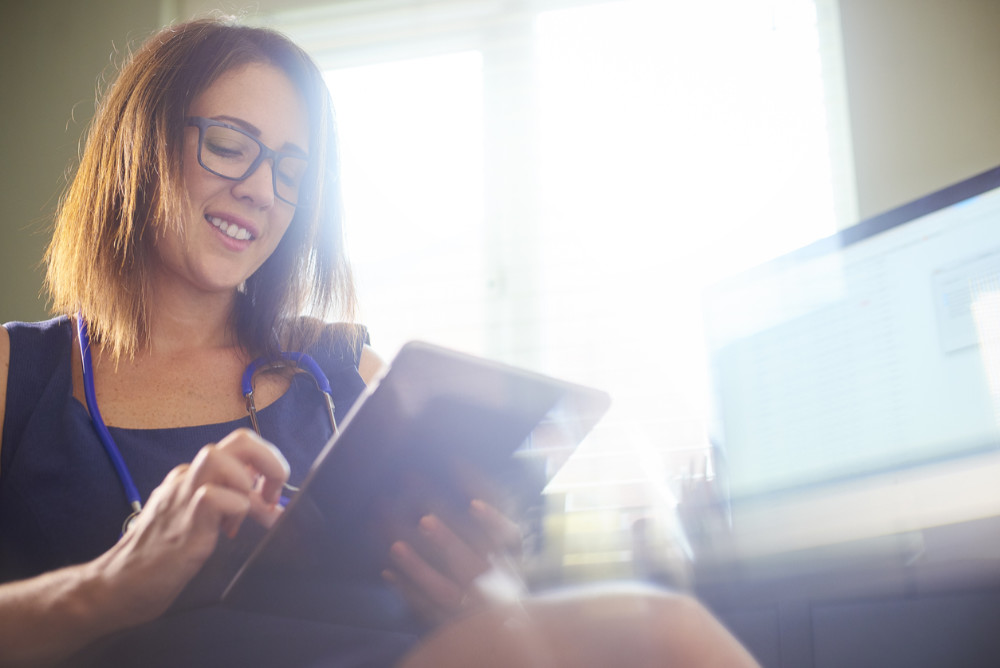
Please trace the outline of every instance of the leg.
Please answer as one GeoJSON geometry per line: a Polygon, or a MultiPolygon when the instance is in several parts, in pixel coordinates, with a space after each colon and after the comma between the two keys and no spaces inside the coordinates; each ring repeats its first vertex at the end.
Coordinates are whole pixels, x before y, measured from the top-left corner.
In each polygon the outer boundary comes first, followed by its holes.
{"type": "Polygon", "coordinates": [[[445,668],[475,666],[479,668],[641,668],[662,666],[666,668],[754,668],[757,663],[730,633],[702,606],[690,597],[645,587],[622,587],[576,590],[529,599],[519,604],[508,604],[472,614],[442,627],[404,660],[399,668],[445,668]]]}

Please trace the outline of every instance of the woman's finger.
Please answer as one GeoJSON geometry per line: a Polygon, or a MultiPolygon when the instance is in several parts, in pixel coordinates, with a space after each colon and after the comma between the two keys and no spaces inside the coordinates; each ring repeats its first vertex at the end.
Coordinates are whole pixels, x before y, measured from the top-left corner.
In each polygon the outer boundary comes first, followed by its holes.
{"type": "Polygon", "coordinates": [[[492,543],[492,550],[503,552],[517,556],[521,555],[523,536],[521,530],[517,523],[513,521],[494,507],[481,499],[473,499],[470,504],[470,513],[490,539],[492,543]]]}
{"type": "Polygon", "coordinates": [[[217,484],[226,486],[251,496],[259,496],[264,503],[255,503],[254,512],[263,512],[268,505],[273,506],[279,500],[282,487],[288,476],[289,469],[287,462],[278,450],[251,431],[243,429],[232,432],[218,443],[207,445],[201,449],[190,467],[189,489],[193,492],[203,484],[217,484]]]}
{"type": "MultiPolygon", "coordinates": [[[[248,514],[266,526],[272,524],[280,512],[275,505],[288,472],[287,463],[277,450],[249,430],[236,430],[217,444],[209,444],[202,448],[192,463],[176,466],[155,491],[142,515],[152,520],[151,515],[161,516],[160,522],[171,522],[170,516],[187,516],[189,525],[196,533],[208,530],[233,535],[248,514]]],[[[180,523],[175,530],[185,532],[180,523]]]]}
{"type": "Polygon", "coordinates": [[[450,610],[457,610],[462,604],[465,591],[462,585],[448,577],[432,566],[406,541],[398,541],[390,547],[390,559],[393,571],[399,575],[398,581],[407,583],[415,590],[421,592],[434,606],[450,610]]]}
{"type": "Polygon", "coordinates": [[[241,493],[247,496],[254,488],[256,476],[243,462],[221,450],[217,444],[210,444],[201,448],[187,470],[185,483],[192,496],[204,485],[220,485],[241,493]]]}
{"type": "Polygon", "coordinates": [[[431,552],[427,556],[439,564],[444,574],[464,588],[476,578],[490,568],[489,554],[479,551],[460,537],[436,515],[430,514],[424,516],[419,522],[419,530],[424,539],[421,544],[422,548],[431,552]]]}
{"type": "Polygon", "coordinates": [[[261,438],[254,431],[247,429],[240,429],[231,433],[217,444],[217,449],[235,458],[261,476],[263,483],[259,493],[267,503],[274,504],[278,502],[283,485],[288,479],[290,468],[288,462],[277,447],[261,438]]]}
{"type": "Polygon", "coordinates": [[[235,536],[250,510],[250,501],[249,497],[228,487],[208,484],[198,488],[192,500],[189,510],[193,524],[196,528],[224,533],[231,538],[235,536]]]}

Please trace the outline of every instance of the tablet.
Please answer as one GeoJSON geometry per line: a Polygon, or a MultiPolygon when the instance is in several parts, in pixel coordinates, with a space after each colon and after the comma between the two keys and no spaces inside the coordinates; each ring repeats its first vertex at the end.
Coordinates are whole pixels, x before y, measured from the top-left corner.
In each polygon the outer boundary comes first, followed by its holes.
{"type": "MultiPolygon", "coordinates": [[[[228,604],[306,617],[331,617],[328,601],[338,599],[337,608],[364,619],[368,606],[383,623],[393,594],[378,594],[391,543],[400,539],[420,541],[417,525],[423,515],[434,512],[455,530],[474,540],[476,527],[467,513],[471,500],[478,497],[497,506],[510,518],[520,521],[539,500],[545,483],[605,412],[610,402],[607,393],[425,343],[412,341],[403,346],[382,377],[368,387],[345,418],[338,433],[326,444],[299,490],[271,530],[239,538],[256,546],[234,566],[232,555],[214,555],[192,587],[200,598],[215,598],[218,586],[225,585],[218,597],[228,604]]],[[[222,547],[239,551],[240,540],[222,547]]]]}

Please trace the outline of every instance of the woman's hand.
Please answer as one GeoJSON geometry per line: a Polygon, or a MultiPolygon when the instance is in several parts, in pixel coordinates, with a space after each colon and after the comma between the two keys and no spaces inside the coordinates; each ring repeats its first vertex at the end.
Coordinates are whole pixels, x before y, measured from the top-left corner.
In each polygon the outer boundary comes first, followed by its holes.
{"type": "Polygon", "coordinates": [[[133,623],[151,620],[166,610],[215,549],[220,533],[233,538],[247,515],[267,527],[274,523],[281,511],[277,505],[282,487],[288,476],[288,465],[281,453],[250,430],[242,429],[230,434],[218,443],[205,446],[191,463],[177,466],[154,491],[133,525],[113,548],[95,562],[122,596],[121,612],[133,623]]]}
{"type": "Polygon", "coordinates": [[[435,625],[491,602],[516,599],[522,588],[512,557],[520,557],[521,533],[517,525],[492,506],[480,500],[472,500],[468,512],[473,522],[470,530],[460,532],[445,523],[437,514],[423,515],[418,524],[419,540],[410,541],[398,540],[391,545],[389,557],[391,566],[383,572],[384,578],[395,586],[424,621],[435,625]]]}

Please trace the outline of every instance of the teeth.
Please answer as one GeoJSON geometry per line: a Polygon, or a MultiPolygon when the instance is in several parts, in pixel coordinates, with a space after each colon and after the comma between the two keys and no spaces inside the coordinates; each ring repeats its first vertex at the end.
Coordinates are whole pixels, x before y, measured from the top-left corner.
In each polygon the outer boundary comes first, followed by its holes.
{"type": "Polygon", "coordinates": [[[222,219],[212,216],[207,216],[207,220],[213,225],[232,238],[239,240],[248,240],[252,238],[251,233],[246,229],[233,224],[228,223],[222,219]]]}

